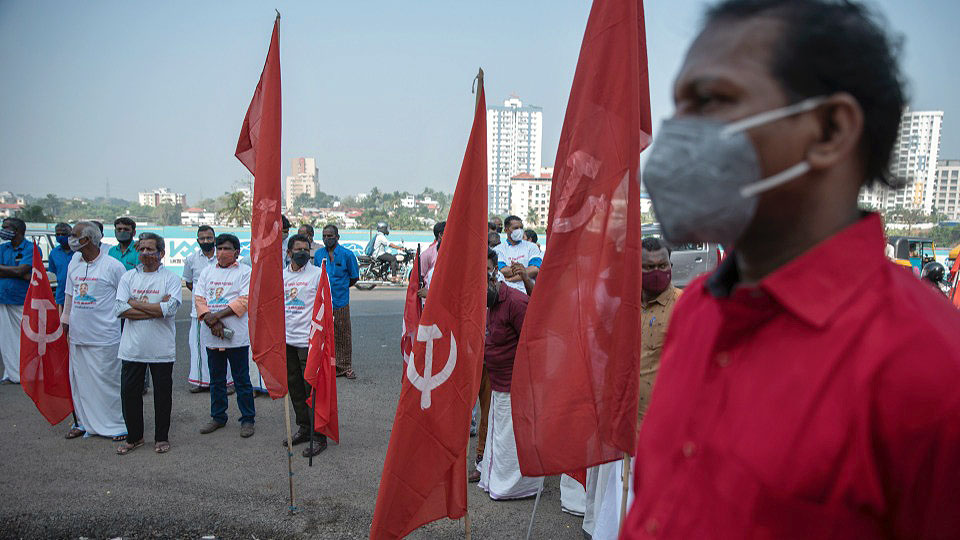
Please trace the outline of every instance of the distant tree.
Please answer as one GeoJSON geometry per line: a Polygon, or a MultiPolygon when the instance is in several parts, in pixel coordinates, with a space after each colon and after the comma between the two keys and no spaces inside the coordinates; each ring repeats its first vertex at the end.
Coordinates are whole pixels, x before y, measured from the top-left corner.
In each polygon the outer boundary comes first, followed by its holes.
{"type": "Polygon", "coordinates": [[[53,194],[47,194],[46,197],[38,201],[37,204],[42,207],[45,213],[51,217],[55,218],[60,216],[64,205],[60,198],[53,194]]]}
{"type": "Polygon", "coordinates": [[[181,219],[182,206],[179,204],[174,205],[166,204],[161,204],[154,209],[153,215],[158,224],[163,225],[180,225],[181,219]]]}
{"type": "Polygon", "coordinates": [[[53,222],[51,218],[44,214],[43,206],[39,205],[29,205],[16,212],[15,216],[26,222],[43,223],[53,222]]]}
{"type": "Polygon", "coordinates": [[[537,210],[535,208],[531,207],[528,212],[527,217],[527,221],[526,225],[529,227],[535,227],[539,225],[539,218],[537,210]]]}
{"type": "Polygon", "coordinates": [[[251,208],[243,192],[237,192],[226,194],[223,207],[217,214],[218,219],[222,220],[228,225],[233,222],[237,227],[241,227],[252,219],[252,213],[251,208]]]}

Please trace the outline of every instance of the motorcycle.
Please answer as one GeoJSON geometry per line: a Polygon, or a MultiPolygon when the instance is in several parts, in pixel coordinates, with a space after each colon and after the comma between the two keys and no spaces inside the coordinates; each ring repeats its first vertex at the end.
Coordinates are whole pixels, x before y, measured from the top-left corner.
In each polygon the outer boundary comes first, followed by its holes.
{"type": "Polygon", "coordinates": [[[390,280],[390,262],[377,260],[370,256],[364,255],[358,255],[359,279],[355,286],[361,290],[368,291],[373,289],[378,285],[388,286],[393,285],[402,285],[409,273],[415,257],[415,250],[406,249],[396,255],[399,264],[398,273],[401,279],[399,283],[390,280]]]}

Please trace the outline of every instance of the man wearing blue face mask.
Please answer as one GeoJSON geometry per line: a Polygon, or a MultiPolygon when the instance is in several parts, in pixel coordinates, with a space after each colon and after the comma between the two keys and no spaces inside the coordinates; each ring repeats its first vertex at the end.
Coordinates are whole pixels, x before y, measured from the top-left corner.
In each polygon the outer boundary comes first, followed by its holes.
{"type": "Polygon", "coordinates": [[[635,499],[620,538],[955,538],[960,528],[960,355],[960,315],[934,291],[884,257],[884,227],[879,216],[858,210],[859,190],[877,181],[894,184],[888,169],[905,100],[894,48],[874,15],[856,0],[724,0],[708,10],[705,25],[689,50],[675,84],[676,117],[663,122],[642,175],[666,239],[672,242],[721,242],[729,253],[713,274],[690,283],[676,305],[662,351],[661,366],[636,448],[635,499]]]}
{"type": "Polygon", "coordinates": [[[0,231],[0,274],[0,354],[2,358],[4,371],[0,383],[5,384],[19,383],[21,321],[24,302],[29,284],[34,246],[32,242],[25,240],[26,223],[18,218],[5,218],[0,231]]]}
{"type": "Polygon", "coordinates": [[[522,220],[518,217],[510,215],[504,221],[504,228],[506,235],[506,241],[493,248],[499,258],[498,265],[507,285],[522,292],[526,292],[522,270],[526,269],[526,276],[535,281],[537,275],[542,262],[542,255],[539,248],[534,243],[524,240],[524,232],[522,220]]]}
{"type": "Polygon", "coordinates": [[[109,249],[108,254],[122,263],[127,271],[133,269],[139,264],[138,254],[133,245],[133,238],[136,232],[136,224],[131,218],[125,217],[120,217],[115,220],[115,234],[118,244],[109,249]]]}
{"type": "Polygon", "coordinates": [[[74,254],[69,245],[68,239],[72,228],[66,223],[58,223],[55,228],[55,238],[58,245],[49,252],[48,259],[48,271],[55,274],[57,279],[57,285],[55,293],[55,301],[61,314],[65,299],[65,286],[69,264],[74,254]]]}

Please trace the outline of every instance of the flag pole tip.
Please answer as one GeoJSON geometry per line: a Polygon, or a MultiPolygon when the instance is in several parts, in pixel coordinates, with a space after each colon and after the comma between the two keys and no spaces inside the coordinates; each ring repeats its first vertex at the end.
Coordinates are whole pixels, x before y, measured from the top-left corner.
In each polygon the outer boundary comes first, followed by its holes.
{"type": "Polygon", "coordinates": [[[276,18],[277,20],[281,19],[281,15],[279,11],[280,10],[275,9],[276,13],[276,18]]]}
{"type": "Polygon", "coordinates": [[[472,83],[472,89],[471,93],[476,93],[477,82],[479,82],[482,88],[484,74],[481,66],[478,71],[478,73],[475,77],[472,83]]]}

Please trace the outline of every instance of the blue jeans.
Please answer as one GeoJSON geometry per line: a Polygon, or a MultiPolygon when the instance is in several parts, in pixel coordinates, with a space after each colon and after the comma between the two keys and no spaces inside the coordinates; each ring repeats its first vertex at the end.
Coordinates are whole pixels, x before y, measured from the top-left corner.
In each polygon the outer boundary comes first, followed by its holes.
{"type": "Polygon", "coordinates": [[[253,392],[249,374],[249,353],[248,346],[228,348],[223,350],[207,348],[210,376],[211,416],[214,421],[224,425],[228,419],[227,415],[228,401],[226,382],[226,370],[229,363],[235,386],[237,401],[241,414],[240,420],[241,424],[255,423],[255,409],[253,392]]]}

